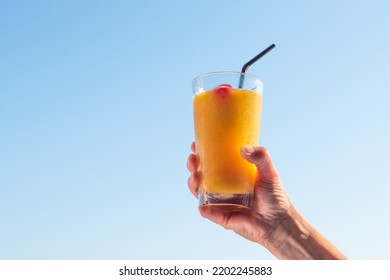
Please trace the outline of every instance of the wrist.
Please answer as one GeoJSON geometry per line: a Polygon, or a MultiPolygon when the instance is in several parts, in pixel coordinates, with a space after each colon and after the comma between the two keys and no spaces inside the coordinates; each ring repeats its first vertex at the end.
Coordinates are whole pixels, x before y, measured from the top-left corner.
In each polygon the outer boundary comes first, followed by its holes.
{"type": "Polygon", "coordinates": [[[305,228],[302,223],[303,218],[292,205],[284,219],[273,228],[269,233],[266,238],[264,242],[264,246],[274,255],[279,259],[289,259],[288,254],[295,249],[291,247],[292,243],[296,243],[297,236],[301,237],[298,239],[306,239],[309,233],[305,228]]]}
{"type": "Polygon", "coordinates": [[[311,226],[293,206],[289,210],[285,218],[270,232],[265,240],[264,245],[273,255],[279,259],[329,259],[345,259],[345,256],[332,244],[311,226]]]}

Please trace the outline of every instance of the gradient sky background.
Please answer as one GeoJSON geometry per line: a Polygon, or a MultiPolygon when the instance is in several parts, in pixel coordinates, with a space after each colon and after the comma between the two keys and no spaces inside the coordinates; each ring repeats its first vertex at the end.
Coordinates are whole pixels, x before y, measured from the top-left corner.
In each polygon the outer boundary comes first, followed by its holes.
{"type": "Polygon", "coordinates": [[[275,259],[267,250],[199,217],[196,201],[188,190],[186,162],[193,136],[191,80],[198,74],[222,70],[239,70],[244,63],[270,44],[275,42],[276,48],[248,71],[262,78],[265,84],[264,105],[260,144],[268,148],[294,203],[307,220],[334,243],[351,259],[390,259],[390,179],[390,89],[390,5],[388,1],[244,1],[16,1],[0,1],[0,259],[275,259]]]}

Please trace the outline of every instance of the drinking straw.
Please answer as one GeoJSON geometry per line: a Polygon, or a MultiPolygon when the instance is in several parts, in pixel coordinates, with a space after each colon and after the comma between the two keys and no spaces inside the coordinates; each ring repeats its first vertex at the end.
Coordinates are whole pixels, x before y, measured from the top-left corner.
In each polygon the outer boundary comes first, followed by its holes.
{"type": "Polygon", "coordinates": [[[246,63],[243,66],[241,70],[241,74],[239,84],[239,88],[242,88],[243,86],[245,75],[244,75],[248,68],[262,57],[268,53],[270,51],[276,46],[275,44],[271,44],[270,46],[265,49],[261,52],[246,63]]]}

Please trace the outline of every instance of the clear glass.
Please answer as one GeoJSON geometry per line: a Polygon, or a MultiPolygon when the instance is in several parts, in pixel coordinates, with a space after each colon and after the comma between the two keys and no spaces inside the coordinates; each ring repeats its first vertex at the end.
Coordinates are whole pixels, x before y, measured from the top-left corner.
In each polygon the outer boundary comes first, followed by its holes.
{"type": "Polygon", "coordinates": [[[240,149],[244,146],[257,146],[259,139],[262,105],[263,82],[257,77],[239,72],[216,72],[200,75],[193,80],[193,104],[196,152],[199,158],[199,170],[201,179],[199,189],[199,204],[217,207],[225,211],[236,211],[245,210],[251,207],[256,173],[256,167],[241,157],[240,149]]]}

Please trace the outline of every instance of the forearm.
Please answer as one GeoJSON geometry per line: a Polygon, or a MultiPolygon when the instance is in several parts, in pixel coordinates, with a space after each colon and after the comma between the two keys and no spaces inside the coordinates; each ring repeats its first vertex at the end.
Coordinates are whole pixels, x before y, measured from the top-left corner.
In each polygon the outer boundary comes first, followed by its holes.
{"type": "Polygon", "coordinates": [[[279,259],[312,260],[316,259],[319,260],[328,260],[347,259],[344,255],[329,241],[310,225],[297,211],[293,210],[284,221],[277,226],[269,235],[264,243],[264,245],[273,255],[279,259]]]}

